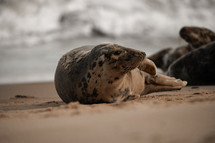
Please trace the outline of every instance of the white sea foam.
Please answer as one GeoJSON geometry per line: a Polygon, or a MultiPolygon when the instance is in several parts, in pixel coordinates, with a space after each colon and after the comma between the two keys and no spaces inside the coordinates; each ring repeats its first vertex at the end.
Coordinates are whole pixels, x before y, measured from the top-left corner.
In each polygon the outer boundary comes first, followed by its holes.
{"type": "Polygon", "coordinates": [[[138,48],[145,51],[150,54],[166,46],[174,40],[171,39],[177,39],[179,30],[182,26],[186,25],[203,26],[215,30],[214,20],[215,18],[215,0],[203,0],[199,1],[195,0],[120,0],[63,0],[56,1],[52,0],[6,0],[0,2],[0,83],[21,82],[47,80],[53,80],[54,71],[58,60],[62,54],[70,49],[80,45],[90,44],[94,44],[98,42],[104,42],[105,38],[99,40],[98,37],[90,40],[87,39],[96,34],[102,36],[109,37],[110,42],[116,42],[120,44],[124,44],[133,48],[138,48]],[[79,37],[85,37],[86,39],[81,41],[79,37]],[[127,38],[131,36],[131,41],[127,38]],[[66,38],[68,40],[59,41],[66,38]]]}
{"type": "Polygon", "coordinates": [[[7,41],[19,43],[20,42],[32,43],[34,44],[38,42],[55,39],[61,37],[72,37],[82,35],[90,36],[95,29],[104,34],[110,36],[118,37],[126,35],[136,35],[159,36],[167,36],[165,37],[175,36],[180,28],[185,25],[189,25],[204,26],[215,30],[214,19],[215,11],[214,7],[215,1],[213,0],[198,1],[194,0],[182,0],[178,1],[166,0],[155,0],[151,1],[145,0],[107,0],[68,0],[64,1],[42,0],[31,0],[33,1],[23,0],[16,1],[14,0],[2,1],[0,8],[0,39],[1,43],[8,43],[7,41]]]}

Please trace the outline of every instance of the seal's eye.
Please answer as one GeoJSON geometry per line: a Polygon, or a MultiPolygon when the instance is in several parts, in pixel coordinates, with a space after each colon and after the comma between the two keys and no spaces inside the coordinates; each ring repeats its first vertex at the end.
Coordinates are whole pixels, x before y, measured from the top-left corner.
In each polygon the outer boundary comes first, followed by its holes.
{"type": "Polygon", "coordinates": [[[112,54],[116,55],[116,56],[121,54],[123,52],[121,51],[116,51],[112,54]]]}

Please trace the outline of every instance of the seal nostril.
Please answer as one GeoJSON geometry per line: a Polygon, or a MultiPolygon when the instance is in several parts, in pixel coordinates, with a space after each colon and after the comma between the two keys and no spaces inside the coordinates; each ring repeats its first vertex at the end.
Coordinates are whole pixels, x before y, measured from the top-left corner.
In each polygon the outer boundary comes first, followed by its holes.
{"type": "Polygon", "coordinates": [[[146,55],[146,53],[145,52],[141,52],[141,55],[142,53],[145,57],[146,55]]]}

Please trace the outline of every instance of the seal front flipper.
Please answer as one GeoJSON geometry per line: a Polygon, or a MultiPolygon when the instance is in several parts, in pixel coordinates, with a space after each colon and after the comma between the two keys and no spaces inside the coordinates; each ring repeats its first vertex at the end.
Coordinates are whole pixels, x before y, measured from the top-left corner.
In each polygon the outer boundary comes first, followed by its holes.
{"type": "Polygon", "coordinates": [[[145,58],[140,64],[138,67],[139,70],[140,68],[140,70],[145,72],[151,75],[156,75],[157,71],[156,67],[153,61],[149,60],[150,59],[145,58]]]}
{"type": "Polygon", "coordinates": [[[149,76],[146,78],[146,82],[149,84],[155,84],[160,85],[171,86],[175,87],[173,86],[180,86],[181,88],[187,85],[187,82],[185,81],[183,81],[179,79],[177,79],[173,77],[166,76],[161,74],[157,74],[156,76],[149,76]]]}
{"type": "Polygon", "coordinates": [[[150,84],[146,84],[146,87],[143,93],[141,94],[144,95],[154,92],[166,91],[179,90],[183,87],[181,86],[172,86],[164,85],[150,84]]]}

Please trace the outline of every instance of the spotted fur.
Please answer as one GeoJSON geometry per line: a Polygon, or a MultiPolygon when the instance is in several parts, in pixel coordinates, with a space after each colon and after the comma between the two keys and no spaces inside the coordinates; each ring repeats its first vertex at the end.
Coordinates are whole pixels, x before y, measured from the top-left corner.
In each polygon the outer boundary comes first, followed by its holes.
{"type": "Polygon", "coordinates": [[[171,78],[171,82],[169,82],[169,77],[158,76],[163,79],[163,81],[151,80],[148,79],[155,79],[156,75],[156,68],[153,62],[147,59],[144,52],[128,48],[115,44],[101,44],[96,46],[86,46],[79,48],[73,50],[63,55],[58,64],[55,75],[55,86],[58,93],[64,102],[68,103],[74,101],[78,101],[81,103],[89,104],[94,103],[99,103],[103,102],[107,103],[118,102],[129,99],[132,99],[128,97],[138,97],[144,94],[155,91],[179,89],[183,86],[185,86],[185,82],[171,78]],[[162,88],[157,85],[167,85],[162,88]],[[152,83],[149,81],[154,81],[152,83]]]}
{"type": "Polygon", "coordinates": [[[196,27],[192,26],[194,27],[183,27],[180,31],[179,33],[181,37],[182,38],[191,46],[195,49],[200,48],[200,47],[209,43],[213,41],[215,41],[215,33],[209,29],[202,27],[196,27]]]}

